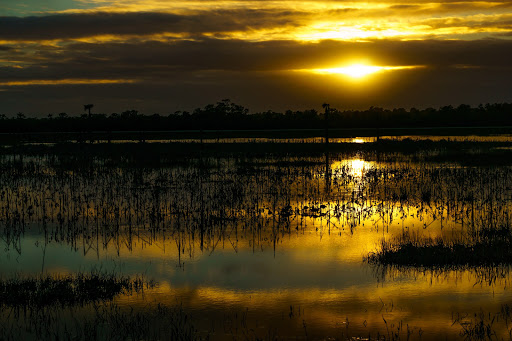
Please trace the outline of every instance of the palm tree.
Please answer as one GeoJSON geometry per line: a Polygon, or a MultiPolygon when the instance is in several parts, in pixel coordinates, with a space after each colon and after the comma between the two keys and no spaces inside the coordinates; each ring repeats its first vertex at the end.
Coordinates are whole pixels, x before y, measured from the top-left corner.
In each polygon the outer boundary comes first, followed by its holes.
{"type": "Polygon", "coordinates": [[[327,144],[329,143],[328,130],[328,122],[330,109],[330,105],[327,103],[323,103],[322,106],[325,110],[324,121],[325,119],[325,143],[327,144]]]}
{"type": "Polygon", "coordinates": [[[84,105],[84,111],[88,111],[89,117],[90,119],[91,115],[91,109],[95,106],[92,104],[88,104],[84,105]]]}

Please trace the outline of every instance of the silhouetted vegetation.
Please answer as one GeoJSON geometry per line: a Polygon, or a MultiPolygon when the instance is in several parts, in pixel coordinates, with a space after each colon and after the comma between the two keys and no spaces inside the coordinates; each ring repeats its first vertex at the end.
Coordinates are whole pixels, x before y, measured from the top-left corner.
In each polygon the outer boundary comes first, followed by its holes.
{"type": "Polygon", "coordinates": [[[284,112],[269,111],[249,114],[249,109],[225,99],[219,102],[195,109],[193,112],[179,111],[166,115],[156,114],[149,115],[140,113],[136,110],[126,110],[121,113],[103,114],[91,114],[92,104],[83,105],[86,112],[80,116],[73,116],[66,113],[50,114],[44,118],[30,118],[21,112],[10,118],[5,115],[0,115],[0,132],[6,133],[21,132],[40,132],[143,131],[192,130],[231,130],[304,129],[324,129],[327,123],[330,129],[345,128],[435,127],[512,126],[512,104],[508,103],[485,104],[474,107],[463,104],[456,107],[445,106],[438,109],[432,108],[407,110],[403,108],[387,109],[373,106],[366,110],[337,110],[324,104],[325,113],[315,109],[296,111],[288,110],[284,112]]]}
{"type": "Polygon", "coordinates": [[[477,235],[462,241],[446,241],[442,239],[413,239],[407,234],[391,242],[382,241],[381,250],[366,257],[366,261],[372,264],[408,266],[427,268],[458,268],[484,266],[507,265],[512,264],[512,235],[508,226],[497,229],[484,228],[478,231],[477,235]]]}
{"type": "Polygon", "coordinates": [[[151,305],[143,309],[124,308],[115,303],[110,303],[99,305],[93,304],[84,307],[72,306],[66,309],[56,306],[33,307],[25,309],[0,307],[0,340],[123,340],[176,340],[181,341],[200,340],[195,329],[190,320],[189,316],[179,307],[171,307],[160,304],[156,305],[151,305]]]}
{"type": "MultiPolygon", "coordinates": [[[[383,238],[382,248],[368,258],[371,270],[390,269],[406,280],[420,273],[441,277],[457,272],[497,289],[498,277],[508,286],[512,261],[511,202],[512,161],[510,157],[512,140],[494,137],[478,142],[476,137],[454,141],[446,137],[420,141],[405,137],[399,138],[388,137],[369,143],[323,143],[292,140],[288,143],[260,142],[229,143],[225,142],[199,144],[197,140],[167,143],[85,143],[17,144],[0,146],[0,239],[7,256],[22,258],[33,250],[25,241],[33,236],[41,247],[44,267],[46,248],[66,247],[62,254],[74,254],[104,262],[103,254],[132,256],[142,249],[165,250],[166,271],[175,271],[172,262],[185,274],[199,255],[225,256],[232,247],[235,258],[247,251],[274,252],[275,261],[281,260],[290,240],[298,245],[314,238],[354,243],[361,234],[373,242],[357,256],[356,264],[383,238]],[[404,237],[416,233],[417,239],[404,237]]],[[[188,300],[172,302],[181,282],[170,280],[171,289],[161,288],[136,295],[147,283],[118,275],[72,275],[27,277],[24,273],[0,280],[0,339],[75,340],[106,339],[185,340],[202,338],[244,340],[292,338],[327,339],[329,328],[310,320],[290,305],[290,313],[279,314],[278,308],[263,306],[258,311],[268,309],[271,321],[243,312],[225,313],[224,306],[212,309],[208,304],[193,306],[188,300]]],[[[393,300],[375,296],[373,300],[383,302],[378,314],[370,301],[367,314],[351,317],[350,310],[337,315],[336,335],[339,340],[364,338],[379,340],[422,339],[423,330],[412,326],[418,322],[399,314],[392,316],[393,300]],[[391,302],[390,312],[382,300],[391,302]]],[[[455,332],[470,339],[491,338],[503,327],[485,316],[470,319],[452,316],[455,332]]]]}
{"type": "Polygon", "coordinates": [[[65,306],[82,305],[86,303],[112,300],[116,296],[122,294],[128,294],[132,292],[139,292],[143,290],[145,286],[152,286],[150,282],[146,282],[141,278],[131,279],[126,277],[96,272],[92,272],[87,274],[81,273],[70,275],[29,277],[27,278],[13,278],[0,280],[0,306],[25,307],[39,307],[55,305],[60,306],[65,306]]]}
{"type": "Polygon", "coordinates": [[[512,321],[512,307],[508,304],[503,304],[498,312],[485,312],[481,310],[477,313],[469,314],[459,314],[454,315],[453,324],[457,324],[461,326],[462,329],[460,335],[466,340],[512,340],[512,329],[509,328],[512,321]]]}

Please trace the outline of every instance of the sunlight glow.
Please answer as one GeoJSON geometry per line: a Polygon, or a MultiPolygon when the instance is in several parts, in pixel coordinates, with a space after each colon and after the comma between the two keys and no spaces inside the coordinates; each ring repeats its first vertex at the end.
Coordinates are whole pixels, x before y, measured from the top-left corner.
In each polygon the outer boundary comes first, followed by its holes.
{"type": "Polygon", "coordinates": [[[338,161],[333,162],[331,165],[331,171],[335,172],[345,168],[346,172],[341,172],[347,174],[353,177],[361,179],[370,168],[374,167],[374,163],[357,158],[353,159],[349,159],[338,161]]]}
{"type": "Polygon", "coordinates": [[[322,74],[340,74],[348,76],[354,78],[361,78],[377,72],[383,71],[396,70],[411,69],[416,68],[421,66],[379,66],[360,64],[353,64],[348,66],[335,68],[315,69],[309,70],[315,73],[322,74]]]}
{"type": "Polygon", "coordinates": [[[328,69],[324,71],[331,73],[338,73],[347,75],[356,78],[364,77],[364,76],[380,71],[383,67],[359,64],[356,64],[345,67],[328,69]]]}
{"type": "Polygon", "coordinates": [[[355,159],[350,161],[349,165],[351,170],[351,174],[356,177],[362,177],[369,166],[370,164],[367,162],[363,160],[359,159],[355,159]]]}

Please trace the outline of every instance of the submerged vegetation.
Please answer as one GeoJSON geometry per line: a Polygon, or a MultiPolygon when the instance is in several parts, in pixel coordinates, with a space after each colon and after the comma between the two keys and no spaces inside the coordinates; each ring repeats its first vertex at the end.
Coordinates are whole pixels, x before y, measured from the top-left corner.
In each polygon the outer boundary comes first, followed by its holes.
{"type": "MultiPolygon", "coordinates": [[[[60,143],[49,145],[13,145],[0,148],[0,237],[3,252],[0,267],[17,270],[26,255],[38,265],[13,277],[5,270],[0,281],[0,339],[51,339],[188,340],[200,338],[246,340],[292,338],[376,339],[385,340],[434,338],[440,323],[447,338],[459,334],[470,339],[494,334],[478,321],[449,320],[450,311],[435,312],[436,329],[425,330],[405,298],[393,296],[393,282],[374,295],[375,271],[362,272],[376,267],[393,268],[401,282],[416,287],[411,271],[441,274],[456,271],[484,280],[494,271],[508,280],[512,256],[512,171],[510,142],[386,140],[364,144],[332,143],[327,147],[304,143],[213,143],[204,146],[194,143],[134,143],[126,144],[60,143]],[[72,255],[100,266],[114,259],[124,263],[130,270],[151,268],[150,277],[163,285],[155,289],[145,279],[120,274],[74,273],[71,265],[56,258],[55,254],[72,255]],[[63,271],[55,276],[32,275],[53,267],[63,271]],[[363,292],[353,299],[350,285],[363,292]],[[361,265],[362,255],[367,255],[366,264],[361,265]],[[291,306],[298,299],[302,307],[291,306]]],[[[485,299],[499,289],[496,281],[488,281],[478,294],[485,299]]],[[[428,296],[428,289],[420,287],[414,291],[428,296]]]]}
{"type": "MultiPolygon", "coordinates": [[[[66,154],[60,147],[38,148],[27,147],[28,156],[6,149],[1,159],[0,218],[0,232],[7,247],[22,252],[20,240],[27,231],[36,229],[45,235],[44,243],[65,243],[86,254],[112,248],[119,250],[126,245],[130,250],[134,241],[143,238],[149,243],[161,237],[176,239],[176,245],[192,258],[198,239],[200,249],[214,250],[219,237],[226,240],[233,234],[246,235],[252,246],[263,244],[275,245],[283,236],[294,231],[307,229],[315,220],[322,221],[320,229],[328,233],[345,233],[361,227],[361,223],[370,220],[375,228],[385,228],[402,221],[406,230],[409,217],[419,219],[424,226],[459,226],[474,230],[509,228],[511,211],[509,205],[512,171],[511,167],[499,165],[510,151],[502,150],[496,155],[484,152],[486,164],[493,167],[467,167],[483,160],[481,154],[459,153],[460,159],[446,160],[446,150],[422,150],[406,153],[372,151],[338,154],[311,153],[290,155],[274,153],[248,155],[203,152],[201,157],[175,157],[165,153],[166,145],[131,145],[131,153],[123,152],[114,144],[108,152],[98,144],[82,149],[73,144],[66,154]]],[[[476,243],[464,244],[460,250],[450,242],[432,240],[422,247],[410,241],[397,250],[396,245],[384,244],[385,250],[397,257],[407,250],[419,250],[418,261],[426,262],[423,252],[435,252],[451,259],[453,251],[459,253],[475,249],[485,251],[488,245],[481,237],[476,243]]],[[[493,239],[494,245],[508,245],[509,239],[493,239]]]]}
{"type": "Polygon", "coordinates": [[[90,304],[83,306],[71,306],[64,309],[57,306],[40,307],[27,310],[22,310],[18,308],[0,308],[0,339],[8,341],[21,340],[120,340],[168,340],[189,341],[201,339],[198,335],[189,318],[181,307],[170,307],[159,304],[136,310],[122,307],[115,303],[108,302],[102,305],[90,304]]]}
{"type": "Polygon", "coordinates": [[[382,241],[380,250],[367,256],[365,260],[372,264],[421,267],[422,268],[449,268],[506,265],[512,265],[512,234],[509,226],[498,228],[482,228],[473,235],[466,236],[463,240],[454,240],[446,241],[441,238],[413,238],[407,233],[392,241],[382,241]]]}
{"type": "Polygon", "coordinates": [[[508,304],[502,304],[499,311],[491,312],[485,312],[481,310],[478,312],[471,314],[466,313],[462,314],[458,313],[453,315],[453,323],[461,326],[462,329],[460,335],[466,340],[512,340],[512,307],[508,304]]]}

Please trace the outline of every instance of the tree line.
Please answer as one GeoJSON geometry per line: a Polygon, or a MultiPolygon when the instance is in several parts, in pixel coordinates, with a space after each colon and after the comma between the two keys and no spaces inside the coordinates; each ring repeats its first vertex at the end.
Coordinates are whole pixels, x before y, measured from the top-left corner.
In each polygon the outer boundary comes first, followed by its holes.
{"type": "Polygon", "coordinates": [[[284,112],[267,111],[250,114],[247,108],[225,99],[214,104],[209,104],[202,108],[197,108],[191,112],[177,111],[168,115],[153,114],[145,115],[135,110],[127,110],[120,113],[105,114],[91,113],[92,104],[84,105],[84,113],[80,116],[70,116],[65,113],[39,118],[26,117],[22,112],[10,117],[0,115],[0,133],[33,132],[58,132],[117,131],[154,131],[177,130],[229,130],[278,129],[324,129],[327,125],[329,129],[346,128],[399,128],[442,127],[501,126],[512,126],[512,103],[500,103],[480,105],[475,107],[464,104],[454,107],[450,105],[437,108],[418,109],[414,108],[407,110],[403,108],[387,109],[373,106],[365,110],[339,110],[324,104],[322,110],[311,109],[300,111],[288,110],[284,112]]]}

